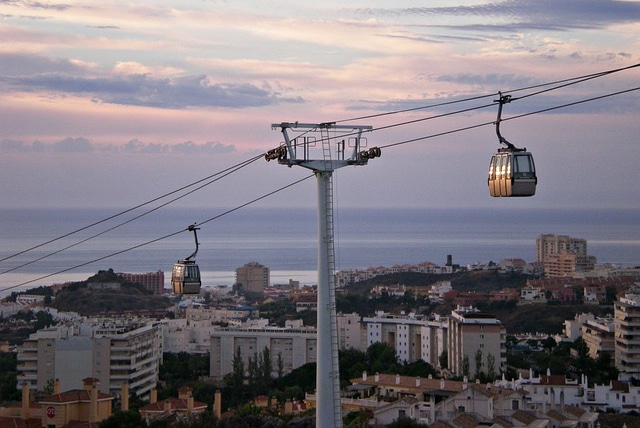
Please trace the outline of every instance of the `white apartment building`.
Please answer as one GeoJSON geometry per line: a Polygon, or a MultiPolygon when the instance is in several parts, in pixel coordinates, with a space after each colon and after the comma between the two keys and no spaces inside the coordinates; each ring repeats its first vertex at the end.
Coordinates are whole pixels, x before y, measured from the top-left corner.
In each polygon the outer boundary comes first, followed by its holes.
{"type": "Polygon", "coordinates": [[[118,396],[123,383],[128,383],[130,391],[143,398],[148,398],[150,391],[156,387],[163,350],[162,330],[157,322],[140,319],[100,319],[94,318],[40,330],[29,337],[18,349],[18,385],[27,384],[31,388],[43,391],[48,382],[58,379],[62,390],[82,389],[83,379],[89,377],[98,379],[101,392],[118,396]]]}
{"type": "Polygon", "coordinates": [[[390,267],[372,267],[365,269],[357,269],[341,270],[335,274],[335,281],[338,288],[347,286],[351,284],[373,278],[377,276],[403,272],[416,272],[430,274],[449,274],[453,273],[453,267],[450,265],[440,266],[430,262],[424,262],[414,265],[405,264],[403,265],[397,265],[390,267]]]}
{"type": "Polygon", "coordinates": [[[388,344],[393,347],[399,360],[410,363],[421,359],[435,367],[439,367],[439,357],[447,346],[447,321],[443,318],[430,319],[413,314],[405,315],[393,315],[378,311],[374,317],[365,317],[361,320],[366,327],[366,348],[377,342],[388,344]]]}
{"type": "Polygon", "coordinates": [[[367,349],[366,333],[366,328],[362,322],[362,318],[358,313],[347,314],[337,313],[338,341],[339,349],[354,349],[364,351],[367,349]]]}
{"type": "Polygon", "coordinates": [[[272,362],[273,376],[277,374],[279,359],[282,363],[283,373],[285,374],[307,363],[316,362],[317,347],[316,328],[289,328],[267,327],[265,328],[218,328],[213,331],[210,338],[211,345],[210,352],[210,376],[215,380],[221,380],[226,375],[233,372],[233,361],[238,348],[245,367],[248,367],[249,358],[254,358],[267,348],[272,362]]]}
{"type": "Polygon", "coordinates": [[[620,372],[620,380],[627,380],[633,377],[637,378],[640,377],[640,294],[627,294],[614,303],[615,353],[615,366],[620,372]]]}
{"type": "Polygon", "coordinates": [[[591,313],[584,313],[580,314],[576,314],[573,320],[564,320],[564,333],[567,338],[572,342],[576,340],[581,337],[582,333],[582,327],[587,321],[591,320],[595,320],[595,316],[591,313]]]}
{"type": "Polygon", "coordinates": [[[243,305],[226,307],[228,306],[210,306],[189,304],[186,309],[186,318],[189,323],[197,321],[208,321],[209,323],[224,322],[228,322],[232,320],[245,320],[249,318],[259,318],[259,311],[257,308],[243,305]]]}
{"type": "Polygon", "coordinates": [[[614,327],[614,318],[610,316],[606,317],[598,317],[594,319],[585,321],[581,328],[582,338],[587,347],[588,351],[590,357],[596,359],[603,353],[608,353],[613,357],[615,353],[614,327]]]}

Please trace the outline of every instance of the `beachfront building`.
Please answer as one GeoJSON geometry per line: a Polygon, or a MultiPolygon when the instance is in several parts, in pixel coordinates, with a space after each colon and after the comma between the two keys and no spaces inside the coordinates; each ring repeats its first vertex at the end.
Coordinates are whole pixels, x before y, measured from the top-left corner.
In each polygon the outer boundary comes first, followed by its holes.
{"type": "Polygon", "coordinates": [[[250,262],[236,269],[236,284],[242,287],[245,291],[260,293],[263,293],[265,289],[270,286],[270,269],[256,262],[250,262]]]}
{"type": "Polygon", "coordinates": [[[63,390],[82,388],[84,378],[95,378],[99,384],[100,392],[116,395],[120,392],[123,383],[127,383],[131,392],[144,399],[148,399],[149,393],[157,384],[163,349],[162,330],[158,322],[146,320],[130,319],[95,318],[39,330],[28,338],[18,349],[18,385],[26,384],[30,388],[43,391],[48,384],[58,378],[63,390]]]}
{"type": "Polygon", "coordinates": [[[536,251],[537,261],[544,265],[544,273],[545,277],[572,277],[579,273],[590,271],[595,268],[596,258],[587,254],[587,240],[563,235],[542,234],[536,240],[536,251]]]}
{"type": "Polygon", "coordinates": [[[143,273],[116,273],[117,276],[128,282],[141,284],[146,289],[153,292],[154,295],[160,295],[164,294],[164,281],[165,279],[163,270],[159,270],[155,272],[143,273]]]}

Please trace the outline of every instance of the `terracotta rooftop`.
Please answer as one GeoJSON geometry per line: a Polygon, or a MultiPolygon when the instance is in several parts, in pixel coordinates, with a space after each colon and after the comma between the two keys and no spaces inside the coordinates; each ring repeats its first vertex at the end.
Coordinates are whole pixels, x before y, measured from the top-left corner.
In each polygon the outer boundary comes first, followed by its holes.
{"type": "Polygon", "coordinates": [[[14,417],[8,417],[0,416],[0,428],[42,428],[42,424],[40,419],[32,418],[25,420],[20,418],[14,417]]]}
{"type": "MultiPolygon", "coordinates": [[[[90,401],[90,395],[89,391],[82,389],[76,389],[52,395],[45,397],[39,401],[41,404],[58,403],[88,402],[90,401]]],[[[98,401],[109,400],[115,398],[112,395],[100,392],[98,392],[98,401]]]]}
{"type": "MultiPolygon", "coordinates": [[[[159,401],[155,403],[148,404],[139,409],[142,412],[156,412],[161,413],[165,411],[165,402],[169,401],[171,405],[171,410],[176,411],[187,411],[187,400],[173,397],[166,400],[159,401]]],[[[207,408],[207,404],[202,402],[196,401],[194,399],[193,408],[194,411],[203,411],[207,408]]]]}
{"type": "Polygon", "coordinates": [[[463,413],[458,416],[452,421],[455,426],[461,428],[474,428],[479,425],[479,421],[471,415],[466,413],[463,413]]]}
{"type": "Polygon", "coordinates": [[[401,388],[409,390],[417,390],[425,392],[438,391],[458,392],[463,390],[463,382],[457,381],[437,379],[421,378],[406,376],[399,376],[392,374],[378,374],[378,381],[375,381],[375,375],[368,375],[366,380],[359,378],[350,379],[352,384],[356,384],[375,385],[379,386],[401,388]],[[419,386],[417,384],[419,379],[419,386]]]}

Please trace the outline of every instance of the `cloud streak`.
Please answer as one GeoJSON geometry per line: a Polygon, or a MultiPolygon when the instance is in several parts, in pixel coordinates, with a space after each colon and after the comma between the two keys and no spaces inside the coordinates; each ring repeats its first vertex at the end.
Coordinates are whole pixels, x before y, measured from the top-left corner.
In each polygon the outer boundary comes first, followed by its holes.
{"type": "Polygon", "coordinates": [[[199,144],[191,141],[174,144],[145,142],[135,139],[128,141],[124,146],[110,145],[100,145],[92,143],[89,139],[82,137],[68,137],[61,140],[48,144],[37,141],[29,144],[23,141],[6,139],[0,141],[0,153],[64,153],[69,154],[98,153],[155,154],[182,154],[186,155],[193,154],[204,155],[219,154],[217,155],[235,153],[238,149],[233,145],[227,145],[217,142],[207,142],[199,144]]]}
{"type": "MultiPolygon", "coordinates": [[[[68,63],[61,60],[61,68],[72,68],[75,74],[61,72],[39,73],[23,76],[0,77],[0,82],[16,90],[31,92],[43,91],[74,95],[89,95],[94,102],[171,109],[183,109],[197,107],[223,107],[234,108],[257,107],[283,103],[303,103],[302,97],[284,97],[266,87],[258,87],[249,83],[214,83],[206,75],[176,77],[172,78],[155,78],[147,74],[99,77],[77,76],[77,70],[68,63]]],[[[41,64],[52,64],[42,59],[41,64]]],[[[39,61],[30,61],[32,66],[39,61]]]]}
{"type": "Polygon", "coordinates": [[[467,26],[463,24],[450,26],[457,28],[465,27],[469,29],[480,30],[501,30],[505,31],[524,30],[544,30],[565,31],[573,29],[598,29],[616,24],[637,23],[640,19],[640,4],[636,2],[609,0],[564,0],[560,2],[556,0],[508,0],[499,2],[489,2],[477,5],[467,6],[435,7],[422,7],[387,9],[363,9],[362,12],[368,15],[394,17],[408,16],[419,17],[423,16],[444,15],[463,17],[476,17],[513,20],[507,24],[488,24],[467,26]]]}

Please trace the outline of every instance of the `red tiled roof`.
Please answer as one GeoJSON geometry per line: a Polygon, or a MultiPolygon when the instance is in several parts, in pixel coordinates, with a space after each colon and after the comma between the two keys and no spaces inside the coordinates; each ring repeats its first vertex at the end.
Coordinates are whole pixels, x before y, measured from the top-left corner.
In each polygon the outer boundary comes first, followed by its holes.
{"type": "MultiPolygon", "coordinates": [[[[187,411],[187,400],[178,398],[169,398],[169,399],[146,405],[139,409],[142,412],[156,412],[160,413],[164,412],[164,405],[167,400],[171,403],[170,409],[174,411],[187,411]]],[[[206,410],[207,404],[202,402],[196,401],[194,399],[193,408],[194,411],[201,411],[206,410]]]]}
{"type": "MultiPolygon", "coordinates": [[[[85,390],[71,390],[61,393],[55,394],[45,397],[38,401],[42,404],[67,403],[80,402],[90,402],[90,395],[89,391],[85,390]]],[[[114,398],[112,395],[98,392],[98,401],[111,400],[114,398]]]]}
{"type": "Polygon", "coordinates": [[[479,425],[479,421],[475,418],[469,414],[463,413],[452,420],[453,424],[458,427],[463,428],[474,428],[479,425]]]}
{"type": "Polygon", "coordinates": [[[26,420],[21,418],[0,416],[0,428],[42,428],[42,424],[40,419],[30,418],[26,420]]]}

